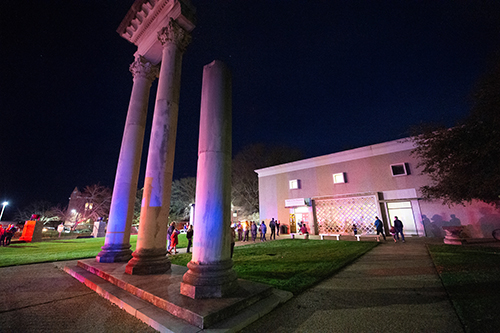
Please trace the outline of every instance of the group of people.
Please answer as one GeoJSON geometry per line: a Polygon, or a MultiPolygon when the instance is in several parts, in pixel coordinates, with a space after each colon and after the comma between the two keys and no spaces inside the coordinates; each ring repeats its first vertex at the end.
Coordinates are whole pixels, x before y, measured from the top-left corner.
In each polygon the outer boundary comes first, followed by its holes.
{"type": "MultiPolygon", "coordinates": [[[[171,222],[169,227],[167,230],[167,243],[168,241],[167,249],[167,253],[171,255],[179,253],[178,252],[176,248],[179,242],[178,240],[178,236],[180,233],[180,231],[176,229],[176,225],[175,222],[171,222]]],[[[189,253],[192,246],[193,232],[193,226],[191,225],[187,228],[186,233],[186,237],[188,241],[187,249],[186,252],[189,253]]]]}
{"type": "MultiPolygon", "coordinates": [[[[266,241],[267,225],[266,227],[265,221],[262,221],[259,226],[258,224],[252,221],[243,221],[232,225],[232,230],[234,230],[234,239],[240,241],[246,242],[250,240],[250,235],[253,242],[255,242],[257,238],[257,233],[259,233],[261,243],[262,242],[266,241]]],[[[272,218],[269,223],[270,233],[270,239],[276,239],[276,235],[279,236],[280,222],[272,218]]]]}
{"type": "MultiPolygon", "coordinates": [[[[403,231],[403,224],[401,220],[400,221],[396,215],[394,221],[392,228],[388,229],[393,237],[394,242],[397,242],[399,239],[399,235],[401,235],[402,242],[405,242],[405,239],[403,231]]],[[[377,235],[381,234],[383,237],[385,242],[386,238],[385,233],[384,234],[383,228],[383,224],[381,220],[376,216],[376,220],[375,220],[374,224],[376,228],[377,235]]]]}
{"type": "Polygon", "coordinates": [[[12,238],[17,230],[17,228],[12,224],[10,224],[7,228],[3,228],[2,224],[1,226],[0,224],[0,246],[6,246],[10,245],[11,241],[12,238]]]}

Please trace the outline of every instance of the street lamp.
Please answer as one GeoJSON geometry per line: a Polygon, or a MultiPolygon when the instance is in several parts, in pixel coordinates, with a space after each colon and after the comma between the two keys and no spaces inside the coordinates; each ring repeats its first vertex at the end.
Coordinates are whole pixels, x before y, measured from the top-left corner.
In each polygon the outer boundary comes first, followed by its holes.
{"type": "Polygon", "coordinates": [[[2,203],[2,207],[3,205],[0,215],[0,219],[1,221],[4,212],[5,206],[9,205],[7,204],[9,203],[5,201],[5,202],[2,203]]]}

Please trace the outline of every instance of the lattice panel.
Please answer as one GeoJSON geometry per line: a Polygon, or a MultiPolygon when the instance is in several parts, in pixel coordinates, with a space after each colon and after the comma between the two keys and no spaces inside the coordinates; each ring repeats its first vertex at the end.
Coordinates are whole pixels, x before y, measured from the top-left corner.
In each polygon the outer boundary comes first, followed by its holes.
{"type": "Polygon", "coordinates": [[[357,224],[357,234],[376,233],[374,225],[375,218],[378,214],[376,200],[374,196],[362,196],[360,197],[354,197],[334,199],[315,199],[317,217],[318,221],[319,233],[325,234],[332,233],[341,233],[353,234],[353,224],[357,224]]]}

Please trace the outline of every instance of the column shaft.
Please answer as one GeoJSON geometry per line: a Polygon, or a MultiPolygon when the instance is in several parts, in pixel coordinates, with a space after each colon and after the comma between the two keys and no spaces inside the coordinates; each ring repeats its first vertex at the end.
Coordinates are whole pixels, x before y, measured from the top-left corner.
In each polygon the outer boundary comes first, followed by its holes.
{"type": "Polygon", "coordinates": [[[163,45],[162,59],[149,148],[140,220],[137,248],[126,267],[126,274],[156,274],[166,272],[170,267],[170,262],[166,256],[166,239],[174,159],[177,124],[182,58],[183,49],[178,40],[185,41],[187,34],[172,20],[169,25],[160,32],[159,37],[163,45]],[[163,35],[168,36],[162,40],[163,35]]]}
{"type": "Polygon", "coordinates": [[[137,190],[138,180],[147,113],[148,101],[152,82],[158,74],[158,68],[153,66],[139,55],[135,62],[131,64],[130,69],[134,76],[134,81],[125,126],[116,174],[108,224],[104,246],[95,259],[99,262],[118,262],[127,261],[131,258],[130,241],[130,233],[137,190]]]}
{"type": "Polygon", "coordinates": [[[229,70],[221,61],[215,61],[204,67],[203,76],[198,157],[193,252],[192,260],[188,265],[189,270],[183,277],[183,282],[181,286],[181,293],[194,299],[220,297],[230,294],[236,290],[238,286],[235,273],[232,268],[232,260],[230,256],[231,234],[230,228],[231,218],[231,151],[232,119],[231,75],[229,70]]]}

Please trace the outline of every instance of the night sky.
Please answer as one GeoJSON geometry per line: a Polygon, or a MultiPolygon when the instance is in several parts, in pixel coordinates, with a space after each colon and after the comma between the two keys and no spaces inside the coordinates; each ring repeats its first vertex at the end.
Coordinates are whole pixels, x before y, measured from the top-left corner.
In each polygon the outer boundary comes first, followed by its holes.
{"type": "MultiPolygon", "coordinates": [[[[284,144],[301,149],[310,157],[405,137],[410,127],[425,121],[452,126],[469,111],[469,92],[500,46],[500,1],[339,1],[329,0],[293,1],[193,0],[198,19],[192,42],[184,55],[174,178],[195,176],[202,72],[203,66],[217,59],[225,61],[233,72],[233,155],[251,143],[284,144]]],[[[134,0],[36,1],[1,0],[0,32],[0,201],[9,201],[3,220],[12,219],[16,211],[39,199],[65,206],[74,186],[81,188],[98,183],[112,188],[132,85],[132,76],[128,69],[137,48],[115,32],[134,0]]],[[[152,86],[148,125],[151,123],[156,87],[152,86]]],[[[143,176],[149,138],[147,132],[143,154],[143,176]]]]}

